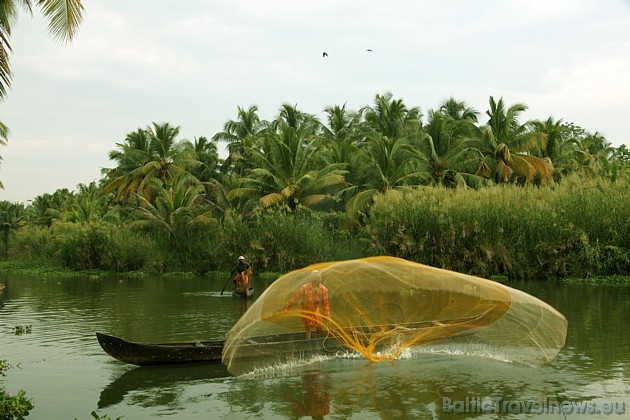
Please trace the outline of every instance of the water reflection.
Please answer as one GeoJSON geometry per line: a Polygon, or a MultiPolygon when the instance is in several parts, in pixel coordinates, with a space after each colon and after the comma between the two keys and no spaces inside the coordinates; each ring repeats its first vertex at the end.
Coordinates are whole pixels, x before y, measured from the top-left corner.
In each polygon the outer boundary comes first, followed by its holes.
{"type": "MultiPolygon", "coordinates": [[[[319,418],[329,415],[338,418],[360,418],[377,414],[381,418],[462,418],[461,414],[444,412],[444,400],[464,401],[473,397],[483,400],[556,402],[571,401],[601,401],[605,399],[629,403],[627,389],[609,389],[603,395],[601,390],[593,394],[589,380],[573,367],[566,372],[562,364],[536,368],[471,357],[423,354],[417,354],[410,358],[390,363],[371,363],[360,360],[334,359],[317,362],[298,368],[287,369],[284,376],[280,370],[275,378],[245,379],[234,381],[228,397],[232,411],[261,416],[280,416],[284,418],[298,418],[304,416],[319,418]],[[266,407],[260,402],[274,402],[266,407]]],[[[467,413],[467,418],[488,416],[480,410],[467,413]]],[[[508,414],[505,418],[519,418],[508,414]]]]}
{"type": "Polygon", "coordinates": [[[206,381],[229,376],[225,365],[200,363],[199,364],[152,366],[131,368],[115,379],[102,390],[98,403],[98,408],[102,409],[122,402],[127,395],[133,402],[145,406],[171,406],[181,404],[180,398],[185,387],[197,381],[206,381]]]}
{"type": "Polygon", "coordinates": [[[329,385],[325,383],[324,377],[320,371],[307,371],[302,376],[302,384],[301,391],[295,395],[289,393],[286,398],[294,412],[300,416],[310,416],[314,419],[321,419],[326,415],[330,414],[331,394],[329,385]]]}

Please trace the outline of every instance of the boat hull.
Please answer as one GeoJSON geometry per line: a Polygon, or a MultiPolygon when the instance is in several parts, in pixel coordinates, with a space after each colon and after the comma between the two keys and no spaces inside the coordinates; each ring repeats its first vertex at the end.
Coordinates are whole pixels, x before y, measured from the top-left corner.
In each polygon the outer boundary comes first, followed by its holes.
{"type": "MultiPolygon", "coordinates": [[[[158,344],[133,342],[108,334],[97,332],[96,335],[99,342],[104,351],[114,358],[123,362],[140,366],[191,363],[205,362],[210,363],[221,363],[224,341],[206,341],[159,343],[158,344]]],[[[304,332],[251,338],[245,346],[247,350],[247,358],[256,358],[270,353],[280,353],[304,355],[324,351],[328,352],[340,350],[343,346],[331,338],[321,336],[314,336],[307,340],[304,332]]]]}
{"type": "Polygon", "coordinates": [[[235,297],[246,298],[244,299],[251,298],[254,294],[254,288],[249,288],[245,290],[238,288],[237,288],[232,291],[232,295],[235,297]]]}
{"type": "MultiPolygon", "coordinates": [[[[146,343],[133,342],[108,334],[97,332],[96,336],[103,350],[111,356],[123,362],[141,366],[203,362],[212,363],[221,363],[226,341],[194,341],[190,342],[146,343]]],[[[333,337],[341,335],[324,331],[322,336],[313,331],[311,339],[306,339],[305,332],[288,333],[248,338],[241,343],[242,348],[238,360],[261,360],[271,355],[287,359],[306,356],[310,354],[330,354],[340,351],[347,351],[351,349],[333,337]]],[[[480,316],[440,321],[430,321],[407,324],[396,329],[398,335],[402,338],[414,335],[417,331],[449,326],[454,328],[449,334],[437,335],[433,339],[442,339],[455,335],[467,334],[469,332],[457,327],[475,321],[480,322],[492,315],[489,310],[480,316]]],[[[393,324],[384,326],[358,327],[347,329],[347,336],[364,336],[372,331],[380,331],[394,328],[393,324]]]]}
{"type": "Polygon", "coordinates": [[[221,363],[221,355],[224,345],[224,341],[207,341],[185,342],[159,343],[156,344],[132,342],[107,334],[97,332],[96,336],[103,350],[111,356],[123,362],[140,366],[202,362],[221,363]]]}

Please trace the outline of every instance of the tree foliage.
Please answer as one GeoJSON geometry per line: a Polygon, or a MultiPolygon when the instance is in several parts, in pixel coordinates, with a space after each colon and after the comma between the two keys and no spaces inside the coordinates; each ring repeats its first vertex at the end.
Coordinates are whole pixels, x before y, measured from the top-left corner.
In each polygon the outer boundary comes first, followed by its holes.
{"type": "MultiPolygon", "coordinates": [[[[518,222],[507,217],[498,225],[480,220],[487,208],[503,211],[498,202],[481,210],[472,230],[449,232],[451,220],[468,220],[457,212],[471,212],[470,199],[461,210],[455,204],[446,218],[430,213],[443,204],[439,196],[465,190],[481,198],[492,184],[510,184],[511,190],[493,190],[495,199],[503,192],[512,194],[512,202],[539,197],[528,189],[601,180],[625,185],[628,180],[628,147],[613,148],[600,133],[592,133],[575,124],[552,118],[522,121],[525,104],[508,105],[503,100],[490,97],[486,123],[478,123],[480,112],[452,97],[424,116],[419,107],[410,106],[390,93],[375,96],[373,104],[352,112],[345,105],[326,107],[323,121],[293,105],[283,104],[272,121],[260,120],[257,107],[237,108],[237,118],[227,122],[220,133],[180,140],[180,127],[167,123],[155,123],[128,133],[109,154],[113,167],[104,169],[102,179],[71,191],[63,189],[36,197],[14,217],[5,212],[5,251],[11,247],[11,237],[18,244],[28,243],[27,234],[33,236],[31,249],[52,250],[45,232],[52,234],[58,256],[71,265],[125,268],[148,266],[157,271],[176,266],[194,266],[200,273],[217,266],[217,262],[246,249],[256,250],[264,267],[291,267],[298,262],[290,257],[301,235],[309,235],[309,248],[328,247],[352,234],[345,255],[357,255],[356,247],[369,251],[427,255],[422,249],[431,249],[435,264],[451,264],[442,253],[459,254],[446,246],[458,243],[455,233],[470,247],[486,247],[462,254],[461,269],[469,266],[466,257],[488,256],[475,267],[511,271],[520,263],[498,256],[528,240],[519,231],[508,237],[520,239],[492,246],[493,237],[481,239],[477,231],[482,225],[492,237],[518,228],[518,222]],[[423,201],[425,196],[436,198],[428,213],[414,212],[414,221],[397,226],[382,222],[388,228],[377,233],[383,247],[370,242],[374,237],[375,218],[384,217],[382,209],[399,208],[406,199],[423,201]],[[431,230],[434,223],[451,239],[435,234],[430,245],[421,237],[431,230]],[[217,146],[227,142],[228,157],[220,158],[217,146]],[[149,250],[164,248],[166,254],[149,258],[149,250]],[[410,226],[418,223],[413,239],[408,239],[410,226]],[[153,241],[146,247],[132,245],[147,240],[153,241]],[[520,187],[524,195],[519,199],[513,197],[520,187]]],[[[550,252],[580,251],[586,255],[602,255],[610,261],[606,268],[623,266],[626,245],[600,246],[607,238],[591,240],[572,236],[550,252]]],[[[322,258],[342,254],[329,247],[322,258]]],[[[535,215],[536,202],[531,203],[530,215],[535,215]]],[[[553,219],[543,226],[556,228],[553,219]]]]}

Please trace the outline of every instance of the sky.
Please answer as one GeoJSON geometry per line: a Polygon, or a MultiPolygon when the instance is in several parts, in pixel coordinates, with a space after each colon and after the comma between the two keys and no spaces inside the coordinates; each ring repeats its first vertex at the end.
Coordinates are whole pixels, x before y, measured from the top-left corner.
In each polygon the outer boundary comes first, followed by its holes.
{"type": "MultiPolygon", "coordinates": [[[[159,122],[180,126],[180,140],[214,136],[228,121],[237,119],[237,107],[257,106],[261,119],[275,119],[282,104],[296,105],[299,110],[324,118],[324,108],[341,104],[354,111],[374,103],[375,96],[390,92],[409,107],[419,107],[425,115],[451,96],[480,111],[480,123],[486,123],[489,97],[502,98],[508,106],[520,102],[529,108],[520,121],[553,117],[601,134],[615,147],[630,143],[627,119],[630,114],[630,0],[483,0],[392,0],[388,2],[368,0],[266,0],[185,0],[85,0],[85,17],[73,42],[60,45],[49,36],[47,24],[38,9],[20,14],[11,34],[13,83],[4,102],[0,103],[0,118],[11,130],[7,146],[0,147],[0,179],[6,188],[0,191],[0,200],[26,203],[38,196],[62,188],[73,189],[101,178],[101,169],[115,166],[107,155],[131,132],[159,122]]],[[[220,155],[225,156],[225,144],[219,144],[220,155]]]]}

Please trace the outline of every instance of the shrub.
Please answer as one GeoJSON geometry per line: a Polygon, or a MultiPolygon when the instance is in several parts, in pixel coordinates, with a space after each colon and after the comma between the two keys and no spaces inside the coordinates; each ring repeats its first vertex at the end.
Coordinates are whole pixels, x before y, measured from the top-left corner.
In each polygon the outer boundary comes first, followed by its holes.
{"type": "Polygon", "coordinates": [[[21,419],[27,416],[34,407],[30,398],[25,397],[25,390],[20,390],[15,396],[1,389],[0,390],[0,419],[21,419]]]}

